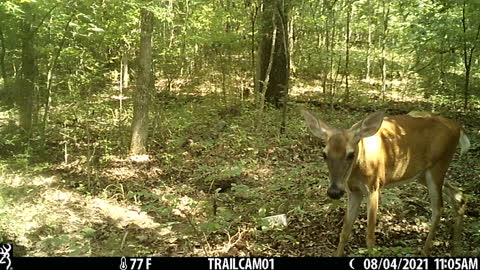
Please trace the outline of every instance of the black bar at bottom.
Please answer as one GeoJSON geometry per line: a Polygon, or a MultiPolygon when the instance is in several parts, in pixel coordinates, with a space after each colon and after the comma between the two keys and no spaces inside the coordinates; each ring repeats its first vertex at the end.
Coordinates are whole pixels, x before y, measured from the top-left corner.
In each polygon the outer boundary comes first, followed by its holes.
{"type": "MultiPolygon", "coordinates": [[[[479,270],[479,257],[450,258],[422,258],[418,257],[406,258],[397,257],[383,258],[328,258],[318,257],[294,258],[232,257],[216,257],[208,258],[196,257],[192,258],[180,257],[124,257],[120,258],[112,257],[81,257],[54,257],[50,258],[40,257],[10,257],[10,270],[37,269],[49,269],[49,270],[74,268],[87,270],[100,269],[131,270],[142,270],[169,269],[180,270],[180,267],[190,269],[227,270],[227,269],[236,270],[299,269],[297,270],[309,269],[360,270],[417,270],[454,270],[479,270]]],[[[0,270],[5,269],[6,263],[5,259],[0,261],[0,270]]]]}

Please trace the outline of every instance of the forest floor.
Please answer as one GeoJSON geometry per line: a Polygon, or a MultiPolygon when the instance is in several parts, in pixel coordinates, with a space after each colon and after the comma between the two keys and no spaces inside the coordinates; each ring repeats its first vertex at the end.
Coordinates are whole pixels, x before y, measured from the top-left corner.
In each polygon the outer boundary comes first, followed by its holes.
{"type": "MultiPolygon", "coordinates": [[[[281,112],[268,108],[263,124],[255,128],[256,113],[250,101],[241,106],[233,101],[226,105],[217,95],[201,96],[163,96],[160,113],[154,115],[148,160],[134,161],[127,157],[129,125],[127,121],[105,104],[81,116],[78,110],[54,108],[52,130],[44,137],[36,137],[19,153],[19,141],[12,137],[14,126],[6,120],[0,124],[0,243],[13,242],[15,254],[19,256],[320,256],[330,256],[335,249],[342,224],[346,200],[333,201],[326,196],[328,182],[326,166],[322,160],[320,142],[311,136],[298,112],[299,107],[308,107],[323,119],[341,127],[350,126],[369,112],[381,109],[392,115],[413,110],[431,110],[424,102],[395,102],[331,107],[321,103],[307,103],[308,95],[297,96],[291,101],[285,134],[280,134],[281,112]],[[263,217],[285,214],[289,223],[286,227],[270,226],[264,222],[263,217]]],[[[414,182],[382,191],[376,235],[378,248],[369,251],[365,249],[366,206],[362,205],[360,219],[356,222],[347,250],[348,255],[417,256],[428,232],[431,210],[426,188],[414,182]]],[[[464,124],[473,145],[463,157],[456,155],[447,176],[448,181],[463,190],[467,204],[464,219],[463,256],[480,255],[480,123],[479,113],[448,113],[446,108],[442,113],[464,124]]],[[[434,242],[433,256],[451,256],[451,237],[453,212],[447,203],[440,227],[434,242]]]]}

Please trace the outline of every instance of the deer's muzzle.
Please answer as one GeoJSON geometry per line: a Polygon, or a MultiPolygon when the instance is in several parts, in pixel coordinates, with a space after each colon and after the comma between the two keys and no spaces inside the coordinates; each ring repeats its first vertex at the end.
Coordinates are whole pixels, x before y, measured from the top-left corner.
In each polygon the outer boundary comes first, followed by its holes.
{"type": "Polygon", "coordinates": [[[327,193],[327,194],[330,198],[335,199],[340,199],[343,195],[345,192],[345,191],[334,185],[332,185],[328,188],[327,193]]]}

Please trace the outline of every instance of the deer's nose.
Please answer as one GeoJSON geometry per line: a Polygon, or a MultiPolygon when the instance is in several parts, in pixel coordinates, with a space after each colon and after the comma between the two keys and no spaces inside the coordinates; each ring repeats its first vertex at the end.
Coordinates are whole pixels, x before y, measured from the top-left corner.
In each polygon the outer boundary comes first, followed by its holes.
{"type": "Polygon", "coordinates": [[[330,198],[335,199],[340,199],[343,195],[345,192],[345,191],[335,186],[330,186],[328,190],[327,189],[327,194],[330,198]]]}

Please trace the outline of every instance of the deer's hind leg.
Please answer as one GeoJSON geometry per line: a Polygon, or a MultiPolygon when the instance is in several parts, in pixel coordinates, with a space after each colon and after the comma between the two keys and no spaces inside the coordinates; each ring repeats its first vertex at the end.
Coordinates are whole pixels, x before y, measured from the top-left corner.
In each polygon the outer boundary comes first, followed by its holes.
{"type": "MultiPolygon", "coordinates": [[[[439,160],[436,164],[426,170],[424,174],[423,179],[428,189],[431,203],[432,211],[431,225],[423,250],[423,255],[429,255],[432,246],[432,242],[438,229],[440,220],[443,210],[443,193],[444,179],[450,163],[452,157],[439,160]]],[[[445,189],[449,189],[448,187],[445,189]]]]}
{"type": "Polygon", "coordinates": [[[445,181],[444,187],[444,191],[446,195],[447,200],[451,203],[454,209],[455,213],[455,219],[453,231],[453,255],[458,256],[461,252],[462,237],[463,225],[463,217],[465,209],[465,203],[462,192],[445,181]]]}
{"type": "Polygon", "coordinates": [[[427,170],[425,173],[425,183],[428,189],[432,211],[431,223],[429,232],[423,248],[423,254],[428,257],[432,246],[432,242],[435,236],[437,230],[439,226],[440,219],[442,212],[443,208],[443,204],[442,191],[443,183],[438,183],[443,181],[443,177],[440,181],[440,177],[435,172],[431,170],[427,170]]]}

